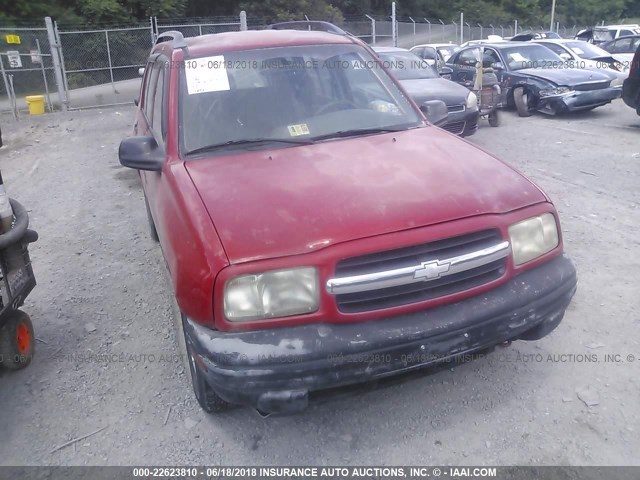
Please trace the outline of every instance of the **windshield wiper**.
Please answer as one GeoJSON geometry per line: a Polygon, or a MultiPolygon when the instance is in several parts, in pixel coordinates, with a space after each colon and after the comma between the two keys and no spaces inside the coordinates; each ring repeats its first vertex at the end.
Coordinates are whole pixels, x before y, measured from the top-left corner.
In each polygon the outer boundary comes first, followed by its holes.
{"type": "Polygon", "coordinates": [[[403,131],[408,129],[406,127],[400,128],[387,127],[385,128],[379,128],[357,129],[339,131],[328,134],[317,136],[312,138],[312,140],[316,141],[335,138],[342,138],[354,136],[373,134],[383,133],[398,132],[403,131]]]}
{"type": "Polygon", "coordinates": [[[205,146],[187,152],[186,154],[189,155],[207,152],[225,148],[226,147],[258,144],[265,143],[281,143],[299,145],[309,145],[314,143],[314,141],[310,139],[283,139],[261,138],[256,138],[254,139],[247,139],[233,140],[222,143],[205,146]]]}

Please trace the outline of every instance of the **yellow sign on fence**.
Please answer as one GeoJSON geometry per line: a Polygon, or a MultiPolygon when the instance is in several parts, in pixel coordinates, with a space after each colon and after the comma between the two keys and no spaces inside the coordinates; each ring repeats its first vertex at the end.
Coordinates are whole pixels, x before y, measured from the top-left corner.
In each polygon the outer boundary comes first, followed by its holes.
{"type": "Polygon", "coordinates": [[[10,44],[20,44],[21,42],[20,37],[19,35],[11,34],[7,34],[5,37],[7,43],[10,44]]]}

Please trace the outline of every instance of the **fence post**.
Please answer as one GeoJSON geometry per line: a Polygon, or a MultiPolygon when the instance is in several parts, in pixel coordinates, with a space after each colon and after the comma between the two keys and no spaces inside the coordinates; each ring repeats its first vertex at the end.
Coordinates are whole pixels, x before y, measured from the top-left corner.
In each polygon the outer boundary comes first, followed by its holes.
{"type": "Polygon", "coordinates": [[[153,17],[151,15],[149,18],[150,33],[151,41],[151,45],[153,46],[155,42],[154,31],[153,17]]]}
{"type": "Polygon", "coordinates": [[[492,30],[492,35],[495,35],[495,29],[493,25],[491,24],[489,24],[489,26],[492,30]]]}
{"type": "Polygon", "coordinates": [[[35,42],[37,47],[38,56],[40,59],[40,65],[44,83],[46,95],[47,102],[49,109],[49,113],[53,112],[53,108],[50,95],[47,78],[46,77],[46,73],[44,65],[44,61],[41,50],[40,46],[39,39],[36,38],[35,42]]]}
{"type": "Polygon", "coordinates": [[[469,40],[470,40],[474,39],[472,38],[472,34],[471,27],[469,23],[465,22],[465,25],[469,27],[469,40]]]}
{"type": "Polygon", "coordinates": [[[413,46],[415,46],[416,42],[416,24],[415,20],[411,17],[409,17],[413,24],[413,46]]]}
{"type": "Polygon", "coordinates": [[[464,13],[462,10],[460,13],[460,44],[462,45],[464,41],[463,39],[464,37],[464,13]]]}
{"type": "Polygon", "coordinates": [[[514,22],[514,35],[517,35],[518,31],[518,22],[517,18],[514,22]]]}
{"type": "Polygon", "coordinates": [[[397,47],[397,38],[398,34],[397,30],[396,9],[396,1],[392,2],[392,13],[391,17],[392,23],[392,32],[393,46],[397,47]]]}
{"type": "Polygon", "coordinates": [[[0,54],[0,69],[9,101],[12,108],[12,113],[15,121],[18,121],[18,116],[16,108],[15,109],[16,102],[12,92],[12,90],[9,84],[8,78],[4,68],[4,62],[3,64],[2,54],[0,54]]]}
{"type": "Polygon", "coordinates": [[[111,56],[109,42],[108,30],[105,30],[105,37],[109,67],[110,77],[113,89],[115,94],[119,93],[116,88],[115,86],[113,74],[113,69],[111,56]]]}
{"type": "Polygon", "coordinates": [[[426,18],[424,18],[428,25],[428,42],[431,42],[431,22],[426,18]]]}
{"type": "Polygon", "coordinates": [[[458,24],[454,21],[452,21],[452,23],[455,27],[455,32],[454,39],[457,39],[458,37],[458,24]]]}
{"type": "Polygon", "coordinates": [[[246,31],[248,30],[247,21],[247,16],[246,11],[242,10],[240,13],[240,31],[246,31]]]}
{"type": "Polygon", "coordinates": [[[376,20],[372,17],[366,14],[365,13],[365,17],[367,17],[371,22],[371,29],[372,45],[375,46],[376,44],[376,20]]]}
{"type": "Polygon", "coordinates": [[[483,39],[483,27],[480,23],[476,24],[480,27],[480,39],[483,39]]]}
{"type": "Polygon", "coordinates": [[[445,36],[446,38],[445,29],[445,25],[441,18],[439,20],[442,25],[442,41],[445,42],[445,36]]]}
{"type": "Polygon", "coordinates": [[[68,100],[64,82],[60,58],[61,44],[57,43],[52,20],[51,17],[45,17],[45,21],[51,52],[59,100],[63,110],[68,110],[68,100]]]}

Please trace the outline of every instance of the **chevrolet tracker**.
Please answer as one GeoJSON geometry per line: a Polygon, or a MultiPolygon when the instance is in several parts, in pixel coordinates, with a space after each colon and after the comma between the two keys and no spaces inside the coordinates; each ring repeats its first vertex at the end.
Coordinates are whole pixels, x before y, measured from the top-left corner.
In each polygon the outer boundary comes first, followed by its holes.
{"type": "Polygon", "coordinates": [[[268,30],[223,33],[185,39],[177,32],[163,33],[154,47],[144,72],[133,137],[121,141],[119,162],[140,171],[152,237],[160,242],[180,310],[195,394],[204,411],[216,412],[231,404],[247,405],[267,413],[298,411],[336,388],[376,381],[516,339],[536,340],[557,328],[576,289],[576,271],[564,254],[558,214],[550,200],[538,187],[508,165],[429,122],[446,122],[446,104],[436,99],[418,107],[367,45],[329,24],[325,31],[300,31],[279,27],[268,30]]]}

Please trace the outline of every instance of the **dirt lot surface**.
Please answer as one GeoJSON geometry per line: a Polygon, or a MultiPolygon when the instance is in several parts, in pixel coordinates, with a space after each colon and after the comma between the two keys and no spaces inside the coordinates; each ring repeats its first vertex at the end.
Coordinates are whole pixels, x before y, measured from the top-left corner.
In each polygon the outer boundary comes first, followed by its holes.
{"type": "Polygon", "coordinates": [[[0,152],[0,167],[9,193],[29,208],[33,226],[42,237],[31,249],[38,285],[23,307],[32,317],[38,338],[36,358],[28,369],[14,373],[0,372],[0,464],[28,465],[173,464],[539,464],[598,465],[639,464],[640,430],[640,299],[638,287],[640,272],[640,117],[620,101],[592,112],[561,118],[518,118],[514,113],[504,113],[502,127],[490,128],[484,121],[479,132],[469,139],[531,176],[553,198],[560,212],[567,250],[579,271],[579,289],[559,329],[539,342],[516,342],[481,359],[401,385],[316,406],[296,416],[262,418],[252,410],[241,408],[213,418],[198,408],[178,348],[172,297],[160,249],[148,236],[142,191],[136,173],[121,167],[117,159],[118,142],[131,131],[133,108],[107,109],[49,115],[15,124],[2,118],[5,147],[0,152]],[[606,361],[606,355],[619,355],[618,361],[606,361]],[[69,441],[99,431],[57,450],[69,441]]]}

